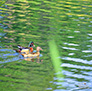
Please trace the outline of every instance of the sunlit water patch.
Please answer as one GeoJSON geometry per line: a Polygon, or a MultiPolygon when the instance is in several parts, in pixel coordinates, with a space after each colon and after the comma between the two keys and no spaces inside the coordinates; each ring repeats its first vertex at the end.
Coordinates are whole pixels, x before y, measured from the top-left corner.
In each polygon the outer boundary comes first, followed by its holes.
{"type": "Polygon", "coordinates": [[[77,58],[65,57],[61,57],[61,59],[67,60],[71,61],[78,62],[86,64],[88,64],[92,65],[92,60],[90,61],[85,60],[77,58]]]}
{"type": "Polygon", "coordinates": [[[74,50],[78,50],[79,49],[67,47],[61,47],[64,49],[74,50]]]}
{"type": "Polygon", "coordinates": [[[68,38],[74,38],[74,36],[68,36],[68,38]]]}
{"type": "Polygon", "coordinates": [[[74,55],[76,53],[70,53],[67,55],[74,55]]]}
{"type": "Polygon", "coordinates": [[[68,43],[63,43],[66,45],[75,46],[80,46],[78,44],[68,43]]]}
{"type": "Polygon", "coordinates": [[[81,52],[88,53],[92,53],[92,50],[84,50],[81,52]]]}
{"type": "Polygon", "coordinates": [[[80,33],[80,31],[73,31],[76,33],[80,33]]]}
{"type": "Polygon", "coordinates": [[[66,64],[64,63],[60,66],[64,67],[73,68],[77,69],[76,68],[80,69],[91,70],[92,70],[92,67],[88,66],[85,66],[75,65],[67,63],[66,64]]]}
{"type": "Polygon", "coordinates": [[[87,34],[90,36],[92,36],[92,34],[87,34]]]}

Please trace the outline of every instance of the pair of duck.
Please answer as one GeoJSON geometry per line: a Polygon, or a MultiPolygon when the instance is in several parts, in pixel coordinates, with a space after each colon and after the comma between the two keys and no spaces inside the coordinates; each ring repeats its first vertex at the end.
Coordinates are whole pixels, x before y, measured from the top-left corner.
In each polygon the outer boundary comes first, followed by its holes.
{"type": "Polygon", "coordinates": [[[36,49],[36,50],[35,54],[33,51],[33,47],[35,47],[34,43],[32,41],[30,42],[28,47],[23,47],[19,45],[18,46],[19,50],[17,50],[15,51],[21,53],[22,56],[27,57],[36,57],[40,55],[40,50],[44,51],[43,50],[42,48],[38,46],[36,49]]]}

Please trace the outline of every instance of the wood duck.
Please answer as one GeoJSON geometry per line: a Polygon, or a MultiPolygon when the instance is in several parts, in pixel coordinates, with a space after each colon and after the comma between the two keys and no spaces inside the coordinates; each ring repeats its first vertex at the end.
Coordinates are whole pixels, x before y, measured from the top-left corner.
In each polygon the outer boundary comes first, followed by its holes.
{"type": "Polygon", "coordinates": [[[30,41],[28,47],[22,47],[21,45],[17,45],[17,46],[19,49],[18,50],[14,49],[15,51],[20,53],[24,53],[28,54],[29,53],[33,53],[33,47],[35,47],[35,46],[33,41],[30,41]]]}
{"type": "Polygon", "coordinates": [[[36,49],[36,53],[32,53],[34,54],[30,53],[26,54],[27,53],[20,54],[23,55],[25,57],[36,57],[40,55],[40,50],[44,51],[43,50],[42,48],[38,46],[36,49]]]}

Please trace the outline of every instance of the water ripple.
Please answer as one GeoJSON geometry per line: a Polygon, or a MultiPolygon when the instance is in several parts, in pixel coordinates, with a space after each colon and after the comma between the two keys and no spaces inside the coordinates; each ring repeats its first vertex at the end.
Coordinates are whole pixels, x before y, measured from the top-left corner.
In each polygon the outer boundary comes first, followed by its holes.
{"type": "Polygon", "coordinates": [[[20,60],[20,58],[19,57],[15,57],[11,59],[7,59],[6,61],[0,61],[0,64],[7,63],[20,60]]]}
{"type": "Polygon", "coordinates": [[[92,34],[87,34],[90,36],[92,36],[92,34]]]}
{"type": "Polygon", "coordinates": [[[2,53],[1,55],[0,53],[0,57],[12,56],[14,56],[18,55],[18,53],[10,54],[11,53],[7,54],[2,53]]]}
{"type": "MultiPolygon", "coordinates": [[[[85,76],[87,75],[77,74],[73,73],[75,72],[63,71],[64,75],[76,78],[82,78],[86,80],[90,80],[89,81],[91,80],[92,82],[92,76],[91,75],[87,76],[89,75],[85,76]]],[[[91,73],[91,72],[90,71],[90,73],[91,73]]]]}
{"type": "Polygon", "coordinates": [[[68,38],[74,38],[74,36],[68,36],[68,38]]]}
{"type": "Polygon", "coordinates": [[[63,67],[67,67],[72,68],[83,69],[88,70],[92,70],[92,67],[86,66],[75,65],[67,63],[64,63],[60,65],[63,67]]]}
{"type": "Polygon", "coordinates": [[[68,60],[76,62],[80,62],[86,64],[92,64],[92,61],[82,60],[84,59],[77,58],[65,57],[61,57],[61,59],[68,60]]]}
{"type": "Polygon", "coordinates": [[[92,40],[89,40],[89,42],[92,42],[92,40]]]}
{"type": "Polygon", "coordinates": [[[6,51],[4,52],[8,51],[12,52],[14,50],[10,49],[0,49],[0,51],[6,51]]]}
{"type": "Polygon", "coordinates": [[[84,57],[92,57],[92,54],[88,55],[84,55],[84,57]]]}
{"type": "Polygon", "coordinates": [[[65,49],[74,50],[79,50],[75,48],[64,47],[61,48],[65,49]]]}
{"type": "Polygon", "coordinates": [[[87,45],[87,47],[91,47],[91,45],[87,45]]]}
{"type": "Polygon", "coordinates": [[[67,55],[74,55],[76,53],[70,53],[67,55]]]}
{"type": "Polygon", "coordinates": [[[92,71],[89,72],[81,71],[82,74],[88,75],[92,76],[92,73],[91,75],[92,71]]]}
{"type": "Polygon", "coordinates": [[[72,46],[80,46],[78,44],[68,43],[62,43],[64,44],[72,46]]]}
{"type": "Polygon", "coordinates": [[[84,50],[81,52],[88,53],[92,53],[92,50],[84,50]]]}
{"type": "Polygon", "coordinates": [[[80,31],[73,31],[76,33],[80,33],[80,31]]]}

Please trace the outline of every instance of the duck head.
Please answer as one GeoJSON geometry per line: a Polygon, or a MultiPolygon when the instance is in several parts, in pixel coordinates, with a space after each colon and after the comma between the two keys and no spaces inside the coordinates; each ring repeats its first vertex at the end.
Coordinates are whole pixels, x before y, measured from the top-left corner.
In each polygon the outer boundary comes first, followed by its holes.
{"type": "Polygon", "coordinates": [[[35,47],[34,42],[32,41],[29,42],[30,47],[35,47]]]}
{"type": "Polygon", "coordinates": [[[43,49],[42,48],[38,46],[36,49],[37,52],[41,51],[39,50],[43,51],[43,49]]]}

